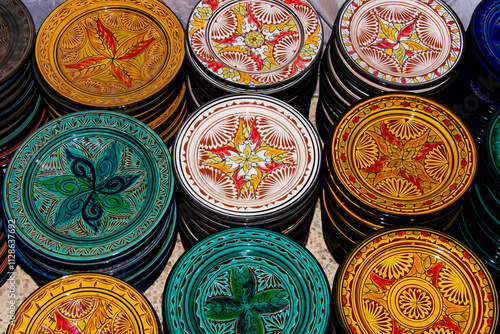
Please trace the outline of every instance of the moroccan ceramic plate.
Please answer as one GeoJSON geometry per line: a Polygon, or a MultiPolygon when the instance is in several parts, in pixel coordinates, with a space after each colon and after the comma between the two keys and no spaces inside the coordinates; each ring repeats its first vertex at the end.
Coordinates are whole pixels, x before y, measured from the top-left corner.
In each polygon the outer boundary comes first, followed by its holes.
{"type": "Polygon", "coordinates": [[[333,31],[338,45],[343,56],[358,73],[372,81],[398,89],[413,89],[436,84],[455,72],[464,54],[464,31],[459,18],[445,2],[440,0],[428,1],[416,0],[356,0],[345,2],[339,11],[333,31]]]}
{"type": "Polygon", "coordinates": [[[446,234],[432,229],[407,227],[386,230],[370,235],[356,246],[341,264],[336,274],[333,287],[333,301],[336,320],[343,333],[362,333],[366,334],[386,332],[391,333],[495,333],[499,316],[499,304],[497,291],[490,274],[481,260],[461,242],[446,234]]]}
{"type": "Polygon", "coordinates": [[[55,9],[45,20],[39,29],[36,41],[36,65],[46,85],[65,98],[81,105],[102,108],[115,108],[140,102],[159,93],[172,82],[181,71],[185,56],[183,27],[173,12],[162,2],[149,0],[115,1],[96,0],[88,1],[71,0],[65,2],[55,9]]]}
{"type": "Polygon", "coordinates": [[[271,218],[294,209],[304,198],[309,196],[319,180],[322,151],[318,136],[310,122],[293,108],[277,99],[258,95],[226,96],[204,105],[188,118],[180,128],[172,150],[174,169],[179,188],[201,207],[220,216],[228,216],[232,220],[255,220],[259,217],[271,218]]]}
{"type": "Polygon", "coordinates": [[[458,204],[473,182],[477,166],[477,157],[476,148],[469,132],[460,120],[450,111],[432,100],[416,95],[387,94],[373,97],[357,104],[340,118],[326,145],[325,155],[330,177],[337,179],[337,184],[357,202],[376,210],[394,215],[404,215],[408,217],[421,217],[438,212],[447,212],[458,204]]]}
{"type": "Polygon", "coordinates": [[[136,290],[124,282],[115,278],[104,275],[87,273],[67,276],[53,281],[33,292],[18,308],[13,323],[7,330],[8,334],[35,332],[55,332],[59,330],[72,333],[103,332],[120,332],[150,334],[156,334],[161,333],[161,328],[154,310],[146,298],[136,290]]]}
{"type": "Polygon", "coordinates": [[[323,44],[322,27],[318,15],[307,1],[281,1],[263,0],[251,1],[245,0],[227,1],[212,2],[200,1],[191,14],[187,29],[187,43],[196,60],[204,70],[221,80],[235,86],[266,87],[279,85],[299,77],[319,59],[323,44]]]}
{"type": "Polygon", "coordinates": [[[131,117],[112,112],[90,111],[64,116],[43,126],[23,142],[10,163],[5,176],[4,192],[11,194],[4,201],[7,219],[16,219],[17,238],[37,254],[78,264],[101,260],[108,257],[118,258],[120,254],[129,252],[147,242],[168,210],[173,192],[173,176],[168,148],[150,128],[131,117]]]}
{"type": "Polygon", "coordinates": [[[325,333],[328,328],[330,309],[329,285],[321,268],[316,259],[303,247],[279,233],[261,229],[243,228],[223,231],[201,241],[182,256],[175,265],[168,277],[164,292],[162,313],[167,333],[256,333],[325,333]]]}
{"type": "Polygon", "coordinates": [[[18,73],[18,71],[22,70],[31,57],[35,42],[36,32],[32,17],[29,11],[21,0],[13,0],[9,1],[1,1],[0,7],[0,83],[7,81],[18,73]]]}

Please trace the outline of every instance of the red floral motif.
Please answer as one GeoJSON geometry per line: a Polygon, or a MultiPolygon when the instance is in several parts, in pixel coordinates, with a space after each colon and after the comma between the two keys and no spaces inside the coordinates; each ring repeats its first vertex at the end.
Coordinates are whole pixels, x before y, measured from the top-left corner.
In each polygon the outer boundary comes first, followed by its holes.
{"type": "Polygon", "coordinates": [[[378,151],[378,158],[374,160],[374,154],[360,148],[356,149],[357,166],[365,166],[362,171],[372,174],[366,177],[380,191],[398,197],[422,195],[441,180],[432,177],[442,177],[443,171],[448,167],[441,161],[435,162],[430,158],[441,157],[443,153],[430,155],[429,153],[444,143],[428,128],[419,123],[417,124],[411,119],[398,120],[399,126],[395,126],[392,120],[381,122],[377,128],[366,132],[364,142],[375,141],[378,151]],[[418,189],[418,193],[411,189],[410,184],[418,189]],[[427,167],[427,163],[432,166],[431,172],[427,167]],[[371,165],[367,166],[367,161],[373,161],[371,165]]]}
{"type": "Polygon", "coordinates": [[[66,68],[78,70],[78,76],[82,78],[95,76],[109,70],[114,77],[131,88],[133,80],[140,80],[141,76],[140,69],[135,66],[130,60],[138,56],[145,51],[148,47],[155,39],[153,38],[146,39],[147,33],[142,33],[131,37],[119,43],[113,33],[102,24],[101,20],[98,17],[95,22],[90,22],[85,26],[87,30],[91,45],[97,54],[83,59],[74,64],[65,66],[66,68]]]}

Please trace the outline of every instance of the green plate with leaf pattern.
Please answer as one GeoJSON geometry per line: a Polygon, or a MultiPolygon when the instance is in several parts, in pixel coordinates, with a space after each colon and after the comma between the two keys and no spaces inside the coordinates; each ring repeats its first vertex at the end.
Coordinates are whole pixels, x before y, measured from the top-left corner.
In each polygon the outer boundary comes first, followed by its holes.
{"type": "Polygon", "coordinates": [[[144,124],[131,117],[112,112],[88,111],[73,114],[59,118],[45,125],[25,140],[14,156],[6,172],[4,192],[10,195],[3,200],[7,219],[15,220],[19,247],[35,256],[52,261],[88,265],[107,258],[120,259],[123,254],[129,255],[142,246],[154,235],[169,207],[173,191],[173,176],[168,148],[156,134],[144,124]]]}
{"type": "Polygon", "coordinates": [[[165,333],[213,334],[218,333],[282,333],[293,334],[316,333],[327,333],[329,325],[330,307],[329,285],[319,263],[306,249],[282,234],[267,230],[255,228],[235,228],[220,232],[200,241],[179,259],[168,276],[163,297],[163,314],[165,333]]]}

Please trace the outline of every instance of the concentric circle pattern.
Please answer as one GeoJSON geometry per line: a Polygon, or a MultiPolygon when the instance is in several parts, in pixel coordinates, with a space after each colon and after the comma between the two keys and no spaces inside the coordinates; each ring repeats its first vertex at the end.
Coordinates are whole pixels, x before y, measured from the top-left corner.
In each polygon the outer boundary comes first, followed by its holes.
{"type": "Polygon", "coordinates": [[[499,314],[498,294],[491,276],[482,262],[462,243],[442,232],[425,228],[408,228],[389,229],[371,235],[358,244],[349,254],[339,268],[334,281],[334,306],[338,323],[344,333],[471,333],[494,333],[497,326],[499,314]]]}
{"type": "Polygon", "coordinates": [[[329,287],[321,268],[314,257],[305,249],[280,233],[252,228],[238,228],[220,232],[199,242],[179,259],[168,277],[164,292],[163,307],[163,315],[166,333],[187,333],[191,334],[206,333],[287,333],[291,334],[308,333],[325,333],[329,325],[330,304],[329,287]]]}
{"type": "Polygon", "coordinates": [[[131,117],[112,112],[88,111],[61,117],[45,125],[25,140],[10,163],[5,176],[4,193],[11,195],[3,199],[7,218],[15,221],[17,238],[32,251],[53,258],[74,263],[119,256],[120,252],[138,246],[150,237],[150,233],[156,230],[168,210],[173,193],[173,176],[168,148],[150,128],[131,117]]]}
{"type": "Polygon", "coordinates": [[[314,64],[320,55],[322,46],[322,28],[318,15],[307,1],[242,1],[228,1],[200,2],[192,12],[187,29],[188,43],[197,61],[203,69],[217,78],[233,85],[256,87],[261,88],[281,84],[301,75],[314,64]]]}
{"type": "Polygon", "coordinates": [[[477,165],[477,157],[476,148],[469,132],[459,119],[446,108],[431,100],[414,95],[387,94],[368,99],[352,107],[338,122],[330,138],[327,165],[332,175],[337,175],[339,184],[358,201],[375,209],[393,214],[418,215],[436,212],[445,208],[451,208],[466,193],[473,181],[477,165]]]}
{"type": "Polygon", "coordinates": [[[96,274],[75,274],[55,280],[43,286],[31,294],[17,309],[16,315],[6,333],[10,334],[35,332],[40,333],[54,333],[60,331],[72,333],[88,333],[92,332],[109,333],[115,333],[158,334],[162,332],[155,312],[145,297],[136,290],[124,282],[112,277],[96,274]]]}
{"type": "Polygon", "coordinates": [[[174,13],[161,2],[129,0],[125,1],[87,1],[73,0],[66,2],[55,9],[46,19],[40,28],[36,42],[36,61],[37,67],[46,83],[56,92],[72,102],[99,108],[113,108],[138,102],[159,94],[176,76],[181,70],[184,59],[184,30],[174,13]]]}
{"type": "Polygon", "coordinates": [[[434,1],[392,0],[355,0],[344,4],[340,11],[334,31],[337,39],[337,44],[343,54],[357,71],[371,80],[392,86],[413,87],[432,85],[440,81],[457,66],[464,53],[464,32],[458,17],[445,2],[438,0],[434,1]]]}

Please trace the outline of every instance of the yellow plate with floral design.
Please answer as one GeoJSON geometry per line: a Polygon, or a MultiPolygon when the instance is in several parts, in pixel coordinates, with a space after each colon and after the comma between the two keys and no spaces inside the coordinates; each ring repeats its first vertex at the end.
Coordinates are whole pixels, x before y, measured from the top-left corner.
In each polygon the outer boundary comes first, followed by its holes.
{"type": "Polygon", "coordinates": [[[371,235],[358,244],[343,261],[336,274],[333,287],[333,299],[336,323],[344,334],[352,333],[445,334],[460,334],[495,333],[499,316],[498,294],[491,276],[481,260],[459,241],[442,232],[425,228],[414,228],[387,229],[371,235]]]}
{"type": "Polygon", "coordinates": [[[55,280],[43,286],[30,295],[17,309],[15,317],[7,330],[7,334],[20,333],[112,333],[157,334],[162,332],[155,312],[145,297],[132,287],[123,281],[106,275],[85,273],[66,276],[55,280]]]}
{"type": "Polygon", "coordinates": [[[441,212],[454,206],[469,188],[473,181],[477,165],[476,147],[468,129],[453,113],[443,106],[429,99],[416,95],[387,94],[370,98],[352,107],[338,122],[326,144],[327,165],[331,176],[337,179],[337,184],[347,192],[357,201],[367,206],[383,212],[413,216],[441,212]]]}
{"type": "Polygon", "coordinates": [[[185,53],[184,40],[184,31],[180,21],[170,9],[160,1],[150,0],[132,0],[120,1],[92,0],[88,1],[68,0],[55,9],[46,19],[40,28],[37,36],[35,52],[37,66],[47,84],[66,99],[88,106],[110,108],[133,104],[144,100],[162,91],[179,73],[183,65],[185,53]]]}

